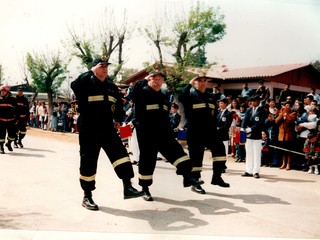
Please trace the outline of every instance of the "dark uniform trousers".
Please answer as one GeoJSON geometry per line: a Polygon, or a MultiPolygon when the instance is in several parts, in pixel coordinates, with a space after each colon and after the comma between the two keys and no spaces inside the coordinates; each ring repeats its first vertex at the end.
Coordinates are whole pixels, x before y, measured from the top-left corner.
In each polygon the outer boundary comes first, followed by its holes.
{"type": "MultiPolygon", "coordinates": [[[[103,127],[106,129],[100,129],[100,131],[87,131],[80,128],[79,134],[80,150],[80,180],[81,186],[84,191],[91,191],[95,189],[95,179],[97,168],[97,164],[100,151],[101,147],[105,151],[117,175],[121,179],[130,179],[134,177],[132,165],[126,150],[123,145],[115,129],[111,127],[103,127]]],[[[81,121],[81,114],[78,119],[81,121]]]]}
{"type": "Polygon", "coordinates": [[[205,149],[207,148],[211,151],[213,175],[216,176],[221,176],[222,171],[226,169],[226,157],[225,148],[223,142],[218,137],[216,132],[211,134],[208,132],[204,133],[204,131],[194,131],[194,132],[190,129],[188,129],[187,134],[187,141],[188,145],[189,155],[192,160],[193,167],[192,172],[193,177],[197,178],[197,179],[201,177],[201,174],[203,166],[203,161],[205,149]]]}
{"type": "Polygon", "coordinates": [[[29,115],[29,104],[27,98],[26,98],[23,96],[16,96],[17,108],[16,106],[17,116],[18,121],[16,127],[16,140],[19,140],[20,141],[25,137],[27,130],[26,128],[29,115]]]}
{"type": "Polygon", "coordinates": [[[14,140],[16,136],[15,127],[15,120],[7,121],[0,120],[0,143],[4,143],[5,142],[6,132],[8,132],[7,140],[8,139],[10,141],[14,141],[14,140]]]}
{"type": "Polygon", "coordinates": [[[192,166],[190,159],[184,151],[182,147],[175,139],[172,133],[168,131],[161,132],[155,129],[153,132],[149,131],[142,131],[137,128],[137,133],[139,146],[140,150],[139,169],[139,185],[144,187],[149,186],[153,183],[153,174],[155,169],[157,157],[159,151],[171,164],[177,168],[176,172],[178,175],[182,175],[190,173],[192,166]]]}

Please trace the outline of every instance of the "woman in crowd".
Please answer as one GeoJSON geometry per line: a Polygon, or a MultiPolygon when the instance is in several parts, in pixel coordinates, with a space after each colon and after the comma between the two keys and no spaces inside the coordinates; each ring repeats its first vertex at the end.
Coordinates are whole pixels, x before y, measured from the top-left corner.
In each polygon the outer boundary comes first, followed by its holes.
{"type": "Polygon", "coordinates": [[[296,112],[295,112],[291,110],[292,106],[291,102],[286,102],[282,107],[278,116],[275,120],[276,123],[279,127],[278,141],[278,145],[283,149],[282,152],[282,164],[280,168],[281,169],[283,169],[290,170],[291,166],[292,153],[289,151],[293,149],[292,148],[296,135],[294,128],[297,116],[296,112]]]}

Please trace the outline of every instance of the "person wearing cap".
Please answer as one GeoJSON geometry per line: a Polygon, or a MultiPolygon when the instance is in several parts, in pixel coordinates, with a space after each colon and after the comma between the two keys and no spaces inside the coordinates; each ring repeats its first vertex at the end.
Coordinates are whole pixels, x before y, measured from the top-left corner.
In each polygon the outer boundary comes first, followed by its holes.
{"type": "MultiPolygon", "coordinates": [[[[186,123],[185,128],[187,128],[187,140],[189,155],[193,163],[192,176],[200,180],[202,168],[205,148],[207,148],[211,151],[212,157],[212,162],[213,174],[211,184],[220,186],[221,187],[227,187],[231,186],[222,179],[221,174],[226,170],[226,155],[225,148],[221,140],[218,136],[216,120],[217,114],[216,100],[214,95],[207,90],[207,77],[201,75],[194,78],[184,87],[179,97],[179,101],[183,104],[185,113],[186,123]],[[192,87],[194,87],[194,91],[190,91],[192,87]]],[[[191,190],[200,194],[205,194],[205,190],[200,186],[192,186],[191,190]]]]}
{"type": "Polygon", "coordinates": [[[264,81],[263,80],[259,80],[259,86],[254,95],[258,95],[259,97],[261,106],[265,104],[266,100],[270,97],[270,92],[269,88],[264,85],[264,81]]]}
{"type": "Polygon", "coordinates": [[[215,98],[216,102],[220,99],[226,98],[225,97],[225,95],[224,94],[220,92],[220,89],[218,85],[215,85],[212,90],[212,92],[215,98]]]}
{"type": "Polygon", "coordinates": [[[16,115],[17,120],[16,129],[16,137],[14,141],[14,147],[17,148],[20,146],[20,148],[23,148],[22,140],[25,136],[27,131],[26,127],[29,116],[29,104],[28,99],[24,96],[22,87],[18,87],[17,91],[16,100],[17,105],[16,108],[17,117],[16,115]]]}
{"type": "Polygon", "coordinates": [[[246,152],[246,156],[245,173],[241,175],[244,177],[249,177],[260,178],[261,156],[262,134],[261,134],[264,126],[265,120],[267,116],[267,113],[263,107],[259,106],[260,102],[260,95],[255,95],[248,99],[252,106],[247,109],[246,113],[241,125],[241,130],[246,132],[246,142],[245,146],[246,152]]]}
{"type": "Polygon", "coordinates": [[[117,133],[119,127],[124,115],[123,108],[123,103],[116,85],[111,81],[107,79],[108,75],[108,64],[106,56],[102,56],[93,61],[93,67],[88,71],[82,74],[75,80],[71,83],[71,87],[78,101],[78,110],[80,114],[78,119],[80,151],[80,184],[84,192],[84,196],[82,206],[90,210],[98,210],[99,208],[92,198],[92,192],[95,188],[98,157],[101,148],[105,151],[118,177],[123,180],[124,194],[124,199],[139,197],[144,194],[132,187],[131,180],[134,176],[133,169],[128,154],[117,133]]]}
{"type": "Polygon", "coordinates": [[[15,139],[16,135],[16,100],[12,95],[10,91],[11,87],[7,85],[3,85],[0,89],[1,90],[0,103],[0,153],[3,154],[5,153],[4,148],[4,143],[7,148],[8,148],[9,151],[13,151],[11,144],[15,139]],[[5,140],[6,134],[8,131],[7,139],[7,143],[5,144],[5,140]]]}
{"type": "Polygon", "coordinates": [[[192,185],[198,186],[204,183],[203,181],[199,181],[191,177],[192,162],[179,143],[178,143],[173,134],[173,131],[170,127],[170,122],[169,118],[170,106],[168,95],[161,89],[164,79],[164,75],[162,72],[152,71],[146,78],[137,82],[134,86],[131,97],[135,105],[135,124],[140,151],[139,166],[139,184],[145,194],[143,198],[147,201],[154,201],[149,189],[153,182],[153,175],[157,160],[157,154],[161,153],[167,161],[177,168],[176,173],[183,176],[183,186],[188,187],[192,185]]]}
{"type": "Polygon", "coordinates": [[[223,143],[225,147],[225,149],[226,155],[227,155],[229,147],[229,130],[233,119],[232,118],[232,114],[227,108],[228,100],[225,98],[221,99],[219,99],[218,102],[219,107],[217,116],[216,117],[217,127],[217,131],[218,135],[217,135],[223,143]]]}

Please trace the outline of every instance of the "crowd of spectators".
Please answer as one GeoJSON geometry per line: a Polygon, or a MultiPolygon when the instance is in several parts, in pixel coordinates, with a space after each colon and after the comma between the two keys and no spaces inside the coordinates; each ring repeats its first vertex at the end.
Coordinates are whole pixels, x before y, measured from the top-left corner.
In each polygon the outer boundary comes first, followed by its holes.
{"type": "Polygon", "coordinates": [[[249,89],[247,84],[243,84],[243,90],[240,96],[233,100],[231,100],[232,104],[227,107],[233,114],[234,124],[230,128],[230,147],[229,153],[235,157],[237,162],[244,162],[246,157],[244,145],[246,140],[241,140],[241,125],[246,109],[251,107],[248,99],[253,95],[258,94],[260,97],[260,107],[264,108],[266,114],[264,128],[262,132],[261,161],[262,166],[278,167],[282,169],[290,170],[292,167],[298,169],[318,174],[317,160],[310,163],[310,158],[317,159],[320,154],[320,141],[313,139],[312,149],[309,141],[312,136],[319,136],[320,132],[320,100],[319,96],[313,89],[301,99],[295,99],[288,83],[280,94],[280,101],[276,103],[275,99],[271,98],[268,89],[263,86],[263,82],[260,82],[257,90],[249,89]],[[313,164],[311,169],[310,164],[313,164]]]}
{"type": "Polygon", "coordinates": [[[79,116],[77,109],[77,105],[76,101],[66,102],[53,103],[53,110],[50,116],[48,114],[48,107],[44,101],[37,101],[39,102],[34,102],[30,109],[30,116],[29,125],[30,127],[39,128],[45,130],[74,133],[78,133],[77,120],[79,116]]]}

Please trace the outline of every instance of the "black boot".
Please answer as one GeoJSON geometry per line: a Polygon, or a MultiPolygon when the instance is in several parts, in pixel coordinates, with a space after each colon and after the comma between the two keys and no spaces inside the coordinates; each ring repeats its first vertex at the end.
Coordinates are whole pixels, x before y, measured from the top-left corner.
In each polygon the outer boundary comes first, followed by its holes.
{"type": "Polygon", "coordinates": [[[192,186],[196,187],[201,185],[204,184],[204,181],[200,180],[198,180],[193,177],[189,174],[186,174],[182,176],[184,177],[183,181],[183,186],[186,187],[192,186]]]}
{"type": "Polygon", "coordinates": [[[211,183],[213,185],[217,185],[221,187],[226,187],[224,188],[229,187],[230,187],[230,184],[225,182],[224,181],[221,176],[217,175],[213,175],[211,183]]]}
{"type": "Polygon", "coordinates": [[[197,186],[192,186],[191,190],[194,192],[198,193],[199,194],[205,194],[206,192],[205,191],[201,186],[201,185],[197,186]]]}
{"type": "Polygon", "coordinates": [[[92,196],[91,192],[86,192],[88,193],[85,193],[82,204],[82,206],[89,210],[95,211],[99,210],[99,208],[97,204],[95,204],[92,198],[92,196]]]}
{"type": "Polygon", "coordinates": [[[23,148],[24,147],[22,143],[22,142],[21,138],[18,142],[18,145],[21,147],[19,148],[23,148]]]}
{"type": "Polygon", "coordinates": [[[9,151],[13,151],[11,144],[12,141],[10,139],[5,145],[8,149],[9,151]]]}
{"type": "Polygon", "coordinates": [[[144,192],[143,199],[146,201],[153,201],[153,197],[152,197],[148,187],[143,187],[142,191],[144,192]]]}
{"type": "Polygon", "coordinates": [[[2,142],[0,145],[0,152],[1,154],[5,154],[4,148],[4,144],[2,142]]]}
{"type": "Polygon", "coordinates": [[[18,148],[17,141],[18,140],[14,140],[14,148],[18,148]]]}
{"type": "Polygon", "coordinates": [[[136,189],[131,185],[131,181],[129,180],[123,180],[124,192],[124,199],[136,198],[144,195],[144,192],[143,191],[139,191],[136,189]]]}

